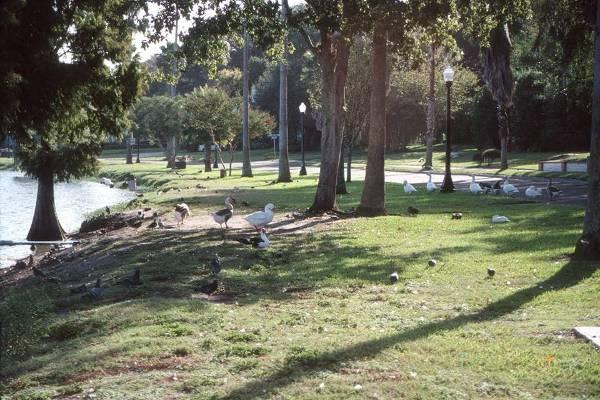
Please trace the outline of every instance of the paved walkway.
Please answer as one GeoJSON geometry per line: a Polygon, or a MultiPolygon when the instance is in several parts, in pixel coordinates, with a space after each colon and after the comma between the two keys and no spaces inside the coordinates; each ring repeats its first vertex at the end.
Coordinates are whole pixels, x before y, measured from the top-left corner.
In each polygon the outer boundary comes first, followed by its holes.
{"type": "MultiPolygon", "coordinates": [[[[553,202],[561,204],[576,204],[581,206],[585,206],[587,199],[587,193],[588,187],[587,182],[571,179],[553,179],[553,185],[561,189],[563,193],[557,198],[553,202]]],[[[386,182],[403,183],[404,179],[413,184],[424,184],[428,181],[428,177],[426,173],[414,172],[404,172],[386,171],[386,182]]],[[[513,184],[520,190],[518,197],[525,197],[525,191],[528,186],[533,185],[539,189],[547,187],[547,178],[523,177],[510,177],[509,180],[513,184]]],[[[264,171],[278,171],[278,160],[270,160],[268,161],[252,161],[253,170],[264,171]]],[[[471,180],[471,176],[462,174],[453,174],[452,177],[457,190],[468,191],[471,180]]],[[[365,170],[361,168],[352,168],[352,178],[356,180],[364,180],[365,170]]],[[[475,175],[477,181],[488,182],[496,182],[502,178],[495,177],[475,175]]],[[[300,161],[294,160],[290,160],[290,166],[293,175],[297,175],[301,165],[300,161]]],[[[319,167],[307,165],[307,174],[319,176],[319,167]]],[[[434,173],[431,178],[436,184],[441,185],[444,175],[434,173]]],[[[549,197],[545,195],[536,199],[541,202],[549,202],[549,197]]],[[[241,168],[241,163],[234,163],[234,168],[241,168]]]]}

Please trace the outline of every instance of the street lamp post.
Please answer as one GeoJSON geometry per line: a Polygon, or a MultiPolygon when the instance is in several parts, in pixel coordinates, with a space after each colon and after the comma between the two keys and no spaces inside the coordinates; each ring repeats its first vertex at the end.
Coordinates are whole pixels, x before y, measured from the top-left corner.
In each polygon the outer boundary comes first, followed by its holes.
{"type": "Polygon", "coordinates": [[[301,149],[302,165],[299,174],[301,176],[307,175],[306,167],[305,162],[305,149],[304,151],[305,144],[305,140],[304,129],[303,120],[304,114],[306,111],[306,106],[303,102],[299,105],[299,109],[301,116],[300,120],[301,130],[301,149]]]}
{"type": "MultiPolygon", "coordinates": [[[[136,129],[138,133],[137,136],[137,154],[136,163],[140,163],[140,134],[139,130],[140,129],[136,129]]],[[[137,128],[137,124],[136,127],[137,128]]]]}
{"type": "Polygon", "coordinates": [[[443,75],[447,90],[447,108],[446,131],[446,148],[445,171],[445,176],[440,191],[444,193],[450,193],[454,192],[454,186],[451,175],[451,147],[452,143],[451,126],[451,87],[453,82],[454,70],[449,66],[444,70],[443,75]]]}
{"type": "Polygon", "coordinates": [[[132,144],[133,132],[130,132],[130,135],[128,139],[127,137],[127,151],[126,164],[132,164],[133,162],[132,148],[132,144]]]}

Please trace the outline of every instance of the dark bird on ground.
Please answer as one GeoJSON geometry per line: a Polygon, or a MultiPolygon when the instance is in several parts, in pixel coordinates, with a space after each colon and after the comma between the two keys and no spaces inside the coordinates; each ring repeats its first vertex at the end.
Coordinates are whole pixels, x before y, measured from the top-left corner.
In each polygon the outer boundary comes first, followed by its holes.
{"type": "Polygon", "coordinates": [[[144,197],[144,194],[142,193],[136,193],[136,196],[139,197],[144,197]]]}
{"type": "Polygon", "coordinates": [[[73,294],[78,294],[87,292],[88,287],[84,284],[81,285],[70,289],[70,293],[73,294]]]}
{"type": "Polygon", "coordinates": [[[408,207],[407,208],[407,213],[411,216],[416,216],[419,212],[419,210],[417,208],[410,206],[408,207]]]}
{"type": "Polygon", "coordinates": [[[145,212],[151,211],[151,207],[146,207],[142,210],[145,212]]]}
{"type": "Polygon", "coordinates": [[[269,246],[270,242],[266,234],[266,230],[262,227],[259,236],[250,238],[244,238],[238,239],[239,242],[245,244],[249,244],[253,246],[251,247],[258,248],[265,248],[269,246]]]}
{"type": "Polygon", "coordinates": [[[211,215],[216,223],[219,223],[222,228],[222,224],[225,224],[225,228],[228,229],[227,223],[233,215],[233,206],[236,202],[234,198],[228,196],[225,199],[225,204],[227,208],[222,209],[215,212],[211,213],[211,215]]]}
{"type": "Polygon", "coordinates": [[[435,259],[431,259],[428,261],[428,265],[431,267],[435,267],[437,265],[437,261],[435,259]]]}
{"type": "Polygon", "coordinates": [[[480,187],[483,189],[485,194],[487,194],[493,190],[493,186],[491,183],[487,182],[479,182],[480,187]]]}
{"type": "Polygon", "coordinates": [[[104,289],[102,286],[102,282],[100,278],[98,278],[94,287],[88,289],[88,291],[87,295],[92,298],[96,298],[101,297],[104,291],[104,289]]]}
{"type": "Polygon", "coordinates": [[[130,277],[125,278],[122,282],[124,284],[128,287],[140,285],[143,283],[140,279],[140,269],[135,269],[133,273],[130,277]]]}
{"type": "Polygon", "coordinates": [[[211,260],[210,265],[211,271],[213,275],[218,275],[221,270],[221,260],[218,254],[216,252],[215,255],[213,259],[211,260]]]}
{"type": "Polygon", "coordinates": [[[461,213],[463,212],[458,212],[456,211],[452,213],[452,219],[456,219],[457,220],[461,219],[463,214],[461,213]]]}
{"type": "Polygon", "coordinates": [[[219,283],[217,279],[214,279],[212,282],[202,285],[198,290],[203,293],[210,295],[217,291],[219,287],[219,283]]]}
{"type": "Polygon", "coordinates": [[[143,219],[144,217],[144,213],[142,211],[138,211],[137,216],[139,219],[143,219]]]}
{"type": "Polygon", "coordinates": [[[111,211],[109,207],[107,205],[105,208],[106,213],[109,214],[111,213],[111,211]]]}
{"type": "Polygon", "coordinates": [[[394,272],[389,275],[390,282],[393,284],[399,281],[399,276],[397,272],[394,272]]]}
{"type": "Polygon", "coordinates": [[[30,250],[33,252],[37,251],[36,250],[36,246],[32,244],[30,247],[30,250]]]}
{"type": "Polygon", "coordinates": [[[46,278],[46,273],[45,273],[38,268],[36,267],[32,267],[33,275],[37,277],[46,278]]]}
{"type": "Polygon", "coordinates": [[[562,195],[562,191],[557,187],[553,185],[552,184],[552,178],[549,178],[547,186],[548,195],[549,195],[551,201],[556,197],[560,196],[561,193],[562,195]]]}
{"type": "Polygon", "coordinates": [[[493,269],[492,268],[488,268],[487,271],[488,277],[491,278],[495,276],[496,271],[493,269]]]}

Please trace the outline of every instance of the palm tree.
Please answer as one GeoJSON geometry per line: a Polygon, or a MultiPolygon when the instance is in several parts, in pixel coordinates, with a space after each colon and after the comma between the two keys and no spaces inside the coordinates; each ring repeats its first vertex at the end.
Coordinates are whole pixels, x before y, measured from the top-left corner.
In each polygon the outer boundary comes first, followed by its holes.
{"type": "Polygon", "coordinates": [[[511,60],[512,46],[509,34],[508,26],[504,24],[497,27],[492,30],[490,36],[489,46],[482,49],[481,57],[482,77],[497,105],[498,131],[501,144],[501,168],[504,169],[508,168],[508,147],[510,139],[510,110],[512,106],[512,100],[514,81],[511,66],[511,60]]]}

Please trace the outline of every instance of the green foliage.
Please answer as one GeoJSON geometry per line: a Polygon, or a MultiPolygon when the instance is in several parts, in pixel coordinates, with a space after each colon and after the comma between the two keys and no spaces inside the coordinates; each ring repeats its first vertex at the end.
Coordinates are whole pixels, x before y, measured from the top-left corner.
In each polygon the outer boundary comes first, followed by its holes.
{"type": "Polygon", "coordinates": [[[101,321],[90,319],[70,319],[65,321],[60,321],[49,326],[47,330],[47,335],[50,340],[61,341],[69,340],[86,334],[98,332],[104,325],[101,321]]]}
{"type": "Polygon", "coordinates": [[[183,132],[182,123],[183,113],[182,109],[183,101],[183,97],[157,96],[151,97],[143,97],[137,104],[133,110],[133,114],[132,118],[135,123],[133,129],[134,135],[140,135],[149,139],[151,143],[157,144],[162,148],[166,148],[171,137],[175,136],[178,141],[181,140],[183,132]]]}
{"type": "Polygon", "coordinates": [[[0,54],[3,60],[0,70],[0,107],[1,111],[0,131],[10,132],[16,136],[20,146],[18,151],[20,167],[29,175],[38,176],[41,171],[52,171],[58,181],[90,175],[97,165],[95,159],[101,152],[101,143],[109,136],[120,137],[128,127],[127,112],[141,91],[141,77],[137,61],[131,58],[130,38],[134,28],[139,4],[122,0],[109,0],[82,4],[78,2],[62,2],[58,5],[46,2],[3,2],[0,8],[2,19],[0,31],[0,54]]]}

